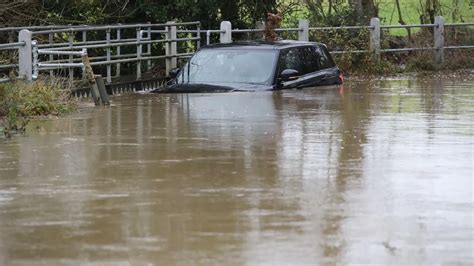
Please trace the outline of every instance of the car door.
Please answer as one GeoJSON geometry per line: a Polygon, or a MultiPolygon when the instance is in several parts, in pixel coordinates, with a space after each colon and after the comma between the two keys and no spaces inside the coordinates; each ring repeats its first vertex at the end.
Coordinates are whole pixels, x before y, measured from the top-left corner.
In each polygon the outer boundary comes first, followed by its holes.
{"type": "Polygon", "coordinates": [[[299,88],[319,85],[325,82],[327,74],[325,71],[320,71],[318,51],[315,46],[308,45],[306,46],[301,46],[289,48],[281,51],[280,56],[278,73],[280,73],[286,69],[293,69],[299,71],[299,75],[298,79],[282,82],[280,87],[284,89],[291,88],[299,88]]]}
{"type": "Polygon", "coordinates": [[[341,82],[340,77],[341,73],[339,69],[335,64],[327,48],[323,45],[316,45],[315,47],[317,60],[318,62],[321,81],[319,85],[325,85],[338,84],[341,82]]]}

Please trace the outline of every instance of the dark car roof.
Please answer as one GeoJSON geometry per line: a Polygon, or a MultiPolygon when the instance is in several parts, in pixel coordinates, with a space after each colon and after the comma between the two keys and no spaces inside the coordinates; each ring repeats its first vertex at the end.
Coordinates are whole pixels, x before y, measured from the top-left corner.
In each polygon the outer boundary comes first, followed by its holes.
{"type": "Polygon", "coordinates": [[[283,41],[268,42],[266,41],[255,41],[235,42],[224,44],[219,43],[215,44],[207,45],[200,48],[203,49],[226,49],[230,48],[249,49],[264,49],[279,50],[288,48],[301,46],[308,45],[316,45],[323,46],[325,44],[314,42],[283,40],[283,41]]]}

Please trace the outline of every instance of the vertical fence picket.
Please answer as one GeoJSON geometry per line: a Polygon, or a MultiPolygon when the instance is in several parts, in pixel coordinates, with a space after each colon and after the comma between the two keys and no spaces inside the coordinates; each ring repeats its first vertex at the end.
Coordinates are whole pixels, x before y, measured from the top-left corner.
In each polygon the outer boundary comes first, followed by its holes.
{"type": "MultiPolygon", "coordinates": [[[[147,27],[147,40],[151,41],[151,26],[149,27],[147,27]]],[[[151,43],[148,43],[147,46],[147,57],[151,56],[151,43]]],[[[152,67],[152,63],[151,60],[147,60],[147,70],[150,71],[152,67]]],[[[151,24],[149,21],[148,24],[151,24]]]]}
{"type": "MultiPolygon", "coordinates": [[[[54,33],[50,33],[48,35],[49,43],[51,46],[54,42],[54,33]]],[[[51,61],[51,63],[54,59],[54,55],[50,54],[52,55],[49,55],[49,61],[51,61]]],[[[50,70],[50,73],[49,71],[50,76],[54,76],[54,70],[50,70]]]]}
{"type": "MultiPolygon", "coordinates": [[[[116,63],[116,76],[119,77],[121,73],[121,65],[120,63],[116,63]]],[[[121,29],[119,28],[117,28],[116,34],[116,38],[117,42],[120,42],[121,38],[121,29]]],[[[118,58],[120,58],[121,52],[121,47],[119,46],[117,46],[116,50],[116,54],[118,58]]]]}
{"type": "Polygon", "coordinates": [[[141,79],[141,64],[142,50],[141,37],[142,35],[140,27],[139,26],[136,30],[137,48],[136,55],[137,53],[137,61],[138,59],[136,66],[136,78],[137,80],[141,79]]]}
{"type": "Polygon", "coordinates": [[[111,62],[111,32],[110,28],[107,28],[106,33],[106,41],[107,45],[106,52],[106,56],[108,64],[106,66],[106,80],[109,85],[112,81],[111,65],[110,60],[111,62]]]}
{"type": "MultiPolygon", "coordinates": [[[[68,40],[69,38],[69,47],[72,51],[74,40],[74,31],[71,29],[69,33],[68,40]]],[[[69,70],[69,78],[70,82],[73,82],[74,76],[74,72],[73,68],[69,67],[68,72],[69,70]]],[[[68,61],[69,63],[73,63],[73,56],[71,55],[69,55],[69,59],[68,61]]]]}

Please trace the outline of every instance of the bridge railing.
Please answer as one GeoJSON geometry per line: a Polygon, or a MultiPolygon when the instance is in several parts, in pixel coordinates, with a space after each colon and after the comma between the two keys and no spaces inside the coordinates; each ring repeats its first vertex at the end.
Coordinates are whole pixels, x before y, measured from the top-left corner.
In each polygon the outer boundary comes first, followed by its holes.
{"type": "MultiPolygon", "coordinates": [[[[177,59],[191,55],[199,46],[200,40],[200,22],[187,22],[181,23],[170,22],[161,24],[143,24],[75,27],[64,29],[51,29],[32,32],[33,36],[48,35],[49,42],[39,43],[40,48],[55,50],[87,49],[91,55],[91,64],[96,67],[105,66],[105,76],[108,83],[112,83],[113,73],[112,75],[114,65],[114,77],[121,77],[123,69],[122,64],[135,64],[135,73],[137,79],[141,79],[143,70],[150,71],[153,66],[152,62],[158,60],[164,60],[166,63],[166,74],[172,68],[177,67],[177,59]],[[178,34],[190,32],[179,28],[191,27],[195,28],[196,36],[191,36],[179,37],[178,34]],[[187,45],[188,51],[184,52],[178,52],[178,43],[197,42],[193,45],[187,45]],[[63,35],[67,37],[67,42],[52,42],[53,36],[63,35]],[[81,40],[74,40],[77,35],[81,36],[81,40]],[[88,35],[93,35],[93,38],[88,38],[88,35]]],[[[75,76],[72,69],[69,74],[71,79],[75,76]]],[[[67,62],[71,64],[75,61],[70,57],[67,62]]],[[[128,69],[130,73],[131,68],[129,65],[128,69]]],[[[51,56],[50,60],[55,60],[51,56]]]]}
{"type": "MultiPolygon", "coordinates": [[[[45,51],[58,51],[58,53],[38,54],[39,60],[44,64],[49,64],[49,75],[62,74],[57,72],[67,66],[67,72],[71,80],[80,73],[74,65],[82,62],[80,58],[76,58],[71,54],[63,56],[58,56],[59,51],[72,51],[87,49],[90,57],[91,64],[95,67],[95,71],[106,77],[107,83],[111,83],[113,79],[132,74],[137,79],[142,79],[149,72],[163,76],[178,65],[178,60],[190,57],[201,45],[201,36],[205,36],[205,44],[212,44],[212,36],[218,35],[217,40],[222,43],[230,43],[237,37],[242,38],[246,34],[249,39],[262,38],[264,30],[264,23],[258,23],[254,29],[233,29],[231,22],[223,21],[218,29],[202,30],[200,22],[190,22],[180,23],[170,22],[159,24],[134,24],[95,26],[80,25],[76,26],[55,26],[22,28],[8,28],[0,29],[0,34],[8,33],[10,43],[0,44],[0,52],[5,50],[18,51],[17,64],[14,60],[0,65],[0,73],[10,69],[18,69],[19,77],[30,81],[33,76],[32,41],[37,41],[37,49],[45,51]],[[19,40],[14,39],[16,33],[19,40]]],[[[437,63],[442,64],[445,58],[444,50],[467,49],[473,49],[474,45],[452,45],[449,41],[445,41],[445,29],[473,27],[474,23],[445,23],[443,17],[436,17],[434,24],[396,25],[381,25],[379,18],[373,18],[369,25],[334,27],[310,27],[308,20],[300,20],[297,28],[282,28],[275,31],[301,41],[322,41],[314,39],[314,35],[329,31],[357,31],[368,36],[367,46],[349,50],[337,49],[330,51],[334,54],[351,53],[371,53],[379,60],[382,53],[396,53],[412,51],[432,51],[437,63]],[[433,35],[431,44],[417,47],[383,47],[382,31],[399,28],[409,29],[414,28],[428,28],[432,30],[433,35]]],[[[1,78],[0,82],[7,82],[8,78],[1,78]]]]}
{"type": "MultiPolygon", "coordinates": [[[[445,23],[443,17],[437,15],[433,24],[396,25],[381,25],[379,18],[371,18],[370,25],[364,26],[321,27],[309,27],[308,20],[299,20],[298,28],[275,29],[276,32],[297,32],[297,40],[302,41],[310,41],[310,32],[353,30],[363,31],[361,30],[367,30],[369,35],[368,49],[346,50],[331,50],[330,52],[334,54],[351,53],[373,53],[376,59],[380,60],[380,53],[391,53],[415,51],[434,51],[434,57],[437,63],[442,64],[445,59],[444,50],[449,49],[473,49],[474,45],[446,45],[445,38],[445,28],[470,27],[474,26],[473,22],[465,23],[445,23]],[[382,30],[387,29],[397,29],[400,28],[406,29],[417,28],[429,28],[433,29],[433,46],[416,47],[394,48],[387,48],[383,49],[381,46],[382,41],[381,34],[382,30]]],[[[221,27],[219,31],[209,31],[208,37],[211,34],[221,34],[219,39],[221,43],[227,43],[232,42],[234,33],[259,33],[264,32],[263,23],[257,24],[256,29],[232,29],[231,22],[222,22],[221,27]]],[[[210,37],[207,38],[209,44],[210,37]]]]}
{"type": "MultiPolygon", "coordinates": [[[[22,47],[26,46],[24,42],[14,42],[16,43],[12,43],[0,44],[0,51],[4,51],[7,50],[12,51],[16,51],[22,47]]],[[[4,64],[0,65],[0,70],[4,69],[8,69],[17,68],[18,66],[18,64],[4,64]]],[[[6,83],[10,81],[10,78],[0,78],[0,83],[6,83]]]]}

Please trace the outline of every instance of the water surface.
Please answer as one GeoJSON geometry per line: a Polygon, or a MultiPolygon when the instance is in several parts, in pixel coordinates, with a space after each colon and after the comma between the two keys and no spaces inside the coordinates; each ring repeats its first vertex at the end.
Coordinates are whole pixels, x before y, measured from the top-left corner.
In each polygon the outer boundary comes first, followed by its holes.
{"type": "Polygon", "coordinates": [[[174,95],[130,94],[114,97],[112,106],[105,108],[83,107],[78,114],[56,120],[32,123],[28,134],[0,143],[0,265],[74,265],[81,264],[104,265],[260,265],[375,264],[472,265],[474,261],[474,175],[474,80],[428,79],[403,78],[375,81],[350,81],[342,87],[324,87],[278,92],[174,95]]]}

